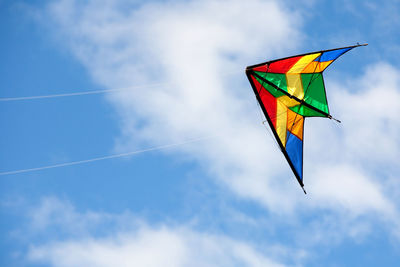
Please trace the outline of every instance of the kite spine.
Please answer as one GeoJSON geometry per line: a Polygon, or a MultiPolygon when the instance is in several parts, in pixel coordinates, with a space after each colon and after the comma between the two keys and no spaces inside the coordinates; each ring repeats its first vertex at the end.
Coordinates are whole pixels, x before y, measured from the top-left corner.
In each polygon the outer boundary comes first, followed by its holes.
{"type": "Polygon", "coordinates": [[[247,67],[247,69],[250,69],[262,66],[267,64],[272,63],[279,60],[283,60],[289,58],[299,56],[304,56],[310,54],[318,53],[322,53],[336,50],[348,48],[353,48],[363,46],[367,46],[368,44],[366,43],[362,44],[358,44],[357,42],[357,45],[355,45],[344,47],[331,49],[323,50],[312,52],[305,53],[292,56],[281,58],[274,60],[264,62],[253,65],[247,67]]]}
{"type": "Polygon", "coordinates": [[[246,73],[248,73],[260,79],[265,83],[266,83],[271,86],[283,93],[290,98],[294,99],[302,105],[314,110],[315,111],[320,113],[331,119],[333,118],[330,114],[318,109],[293,95],[290,94],[269,81],[265,79],[253,71],[249,70],[247,70],[246,73]]]}

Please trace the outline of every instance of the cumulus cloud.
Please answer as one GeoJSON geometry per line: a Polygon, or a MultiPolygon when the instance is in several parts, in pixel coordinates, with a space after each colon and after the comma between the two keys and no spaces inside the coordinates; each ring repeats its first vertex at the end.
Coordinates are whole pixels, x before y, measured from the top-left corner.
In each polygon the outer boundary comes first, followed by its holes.
{"type": "MultiPolygon", "coordinates": [[[[86,66],[96,81],[105,86],[113,88],[131,86],[143,83],[166,82],[164,87],[134,90],[128,93],[115,94],[109,98],[121,116],[122,136],[116,141],[116,149],[129,150],[139,143],[165,144],[198,136],[220,136],[209,141],[182,147],[181,152],[187,157],[197,160],[211,176],[215,177],[241,196],[258,200],[265,205],[277,210],[290,209],[290,202],[279,197],[277,188],[284,186],[286,179],[278,183],[276,177],[278,169],[285,169],[284,159],[274,155],[273,139],[266,139],[254,97],[243,74],[245,65],[256,62],[293,47],[300,38],[297,27],[302,21],[295,12],[287,10],[277,2],[252,0],[245,3],[241,1],[194,1],[139,4],[131,8],[126,8],[127,2],[106,1],[102,4],[92,1],[82,4],[76,1],[60,1],[49,6],[49,11],[72,51],[86,66]],[[233,70],[237,74],[229,75],[233,70]]],[[[286,190],[297,190],[294,185],[286,190]]]]}
{"type": "Polygon", "coordinates": [[[281,261],[276,259],[277,255],[270,248],[266,248],[262,251],[251,244],[225,236],[196,231],[188,226],[151,225],[143,221],[138,222],[134,215],[124,215],[125,220],[120,220],[121,215],[90,212],[80,213],[68,202],[53,197],[43,199],[39,206],[32,209],[33,219],[36,226],[30,229],[39,235],[49,226],[74,233],[76,229],[83,230],[90,234],[70,236],[66,239],[51,236],[50,241],[43,237],[40,244],[31,244],[27,257],[29,261],[37,263],[44,263],[56,266],[173,266],[284,266],[281,261]],[[104,222],[110,223],[115,227],[104,236],[93,233],[95,228],[104,227],[104,222]],[[54,220],[55,216],[61,220],[54,220]],[[129,221],[130,227],[126,226],[129,221]]]}
{"type": "Polygon", "coordinates": [[[294,48],[295,43],[301,42],[301,18],[295,11],[286,9],[278,1],[174,1],[130,4],[126,1],[88,1],[83,3],[71,0],[61,0],[50,5],[47,10],[58,30],[59,37],[88,69],[97,83],[110,88],[132,86],[143,83],[164,82],[164,86],[148,89],[134,89],[128,93],[113,94],[109,99],[119,113],[121,120],[121,135],[116,142],[116,149],[127,150],[140,143],[164,144],[198,136],[220,136],[209,141],[180,147],[180,153],[198,162],[210,175],[241,197],[252,199],[276,213],[292,213],[296,210],[308,212],[316,207],[340,212],[344,210],[355,216],[377,212],[394,221],[399,219],[384,178],[390,175],[380,168],[384,163],[385,169],[398,169],[395,160],[399,155],[399,124],[395,117],[399,110],[399,80],[395,77],[399,70],[382,63],[371,67],[364,76],[328,88],[331,106],[344,122],[339,129],[332,121],[311,119],[306,124],[305,175],[312,197],[304,199],[286,163],[261,125],[254,98],[243,73],[245,65],[275,57],[294,48]],[[233,71],[240,71],[235,75],[228,75],[233,71]]]}
{"type": "MultiPolygon", "coordinates": [[[[340,114],[346,118],[344,130],[345,145],[350,153],[368,163],[377,163],[389,166],[397,162],[396,158],[400,157],[400,123],[398,119],[398,115],[400,111],[399,70],[390,65],[383,63],[378,63],[375,65],[369,66],[362,78],[348,81],[345,88],[338,86],[334,88],[336,93],[334,96],[335,103],[340,103],[340,114]],[[346,88],[355,88],[350,90],[346,88]]],[[[375,165],[370,167],[379,167],[375,165]]]]}
{"type": "Polygon", "coordinates": [[[147,228],[139,229],[135,234],[124,233],[108,238],[89,239],[59,242],[31,248],[29,255],[30,261],[49,263],[53,266],[175,266],[285,266],[259,253],[247,244],[232,240],[226,237],[207,235],[189,230],[164,228],[158,229],[147,228]]]}
{"type": "MultiPolygon", "coordinates": [[[[339,205],[355,214],[371,211],[380,212],[398,220],[396,204],[388,199],[395,197],[390,193],[394,184],[388,185],[392,173],[400,170],[396,160],[400,155],[400,124],[396,116],[400,111],[400,89],[399,70],[387,64],[378,63],[367,68],[363,76],[337,82],[332,81],[330,89],[331,101],[336,113],[343,121],[341,125],[329,125],[325,122],[310,121],[315,126],[308,136],[314,140],[307,148],[314,156],[309,157],[318,163],[318,158],[324,160],[312,168],[310,185],[315,195],[335,205],[339,205]],[[316,143],[325,145],[318,147],[316,143]]],[[[398,188],[399,184],[393,187],[398,188]]]]}

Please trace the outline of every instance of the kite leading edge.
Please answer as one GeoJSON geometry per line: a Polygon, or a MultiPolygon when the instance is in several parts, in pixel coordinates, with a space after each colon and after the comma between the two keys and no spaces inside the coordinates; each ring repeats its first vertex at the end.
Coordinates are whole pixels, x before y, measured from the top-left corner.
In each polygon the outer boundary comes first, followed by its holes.
{"type": "Polygon", "coordinates": [[[305,193],[303,181],[303,144],[304,122],[306,117],[324,117],[338,121],[330,115],[326,95],[325,87],[322,73],[330,64],[342,55],[355,47],[364,46],[368,44],[357,44],[357,45],[308,53],[270,61],[246,67],[246,73],[257,99],[279,146],[290,166],[297,180],[305,193]]]}

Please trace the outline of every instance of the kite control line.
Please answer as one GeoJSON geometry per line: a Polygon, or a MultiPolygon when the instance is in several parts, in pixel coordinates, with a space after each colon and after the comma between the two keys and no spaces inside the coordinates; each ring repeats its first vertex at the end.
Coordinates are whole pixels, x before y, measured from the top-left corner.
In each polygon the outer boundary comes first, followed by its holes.
{"type": "Polygon", "coordinates": [[[88,95],[97,94],[112,93],[122,91],[126,91],[130,90],[147,88],[158,87],[169,85],[166,83],[155,83],[153,84],[141,85],[122,88],[108,89],[99,90],[85,91],[70,93],[57,94],[43,95],[32,96],[14,97],[0,98],[0,102],[18,101],[29,100],[47,99],[50,98],[68,97],[77,96],[88,95]]]}
{"type": "Polygon", "coordinates": [[[78,165],[92,162],[110,159],[117,158],[126,157],[147,152],[160,150],[164,150],[169,148],[183,145],[217,137],[217,135],[211,136],[192,139],[181,142],[152,147],[144,149],[123,153],[110,155],[77,161],[66,162],[57,164],[38,167],[34,168],[22,169],[10,171],[6,171],[0,172],[0,176],[17,174],[37,171],[62,167],[74,165],[78,165]]]}

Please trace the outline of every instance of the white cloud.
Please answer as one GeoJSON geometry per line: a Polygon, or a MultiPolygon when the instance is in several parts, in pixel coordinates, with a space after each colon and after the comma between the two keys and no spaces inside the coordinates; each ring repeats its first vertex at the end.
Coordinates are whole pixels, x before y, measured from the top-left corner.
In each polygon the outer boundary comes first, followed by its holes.
{"type": "Polygon", "coordinates": [[[328,207],[349,218],[368,215],[372,218],[378,218],[387,225],[391,232],[398,232],[400,220],[396,195],[400,187],[400,183],[395,181],[392,176],[399,172],[398,159],[400,155],[400,121],[395,117],[400,111],[400,87],[399,70],[385,63],[378,63],[368,67],[362,76],[339,81],[332,81],[328,78],[327,83],[331,106],[331,112],[342,120],[342,124],[336,124],[331,121],[312,119],[307,123],[305,135],[308,141],[305,147],[305,154],[308,159],[305,166],[313,206],[321,208],[328,207]]]}
{"type": "Polygon", "coordinates": [[[109,238],[87,239],[52,243],[45,245],[31,248],[29,255],[30,261],[49,263],[53,266],[175,266],[285,266],[266,257],[248,245],[225,237],[201,234],[190,230],[174,229],[164,227],[160,229],[147,228],[138,230],[135,234],[123,233],[109,238]]]}
{"type": "MultiPolygon", "coordinates": [[[[129,93],[114,94],[110,99],[121,115],[122,136],[117,140],[117,149],[128,150],[142,142],[162,144],[179,141],[198,136],[220,136],[212,140],[182,147],[181,152],[200,163],[211,174],[241,196],[259,200],[265,205],[278,211],[290,209],[291,203],[279,197],[277,188],[284,187],[288,190],[298,190],[294,185],[288,188],[284,186],[285,182],[277,182],[277,169],[286,169],[284,159],[277,154],[272,140],[266,139],[254,97],[244,75],[245,63],[250,64],[267,58],[285,49],[290,49],[300,39],[297,28],[302,22],[296,13],[287,10],[276,1],[191,1],[142,4],[134,9],[123,9],[112,0],[99,5],[97,1],[82,5],[75,1],[60,1],[48,7],[50,13],[75,54],[88,68],[97,82],[111,88],[163,81],[167,85],[157,88],[133,90],[129,93]],[[236,75],[223,75],[237,70],[236,75]]],[[[291,186],[294,180],[285,179],[291,186]]]]}
{"type": "MultiPolygon", "coordinates": [[[[64,236],[62,235],[71,236],[81,236],[90,235],[90,230],[95,231],[93,227],[116,221],[118,216],[110,216],[106,213],[94,212],[79,213],[72,204],[67,201],[59,199],[55,197],[47,197],[42,199],[39,206],[29,211],[29,226],[34,233],[43,233],[47,235],[64,236]]],[[[127,218],[132,221],[130,213],[122,214],[118,217],[120,227],[127,218]]]]}
{"type": "Polygon", "coordinates": [[[400,153],[400,123],[396,116],[400,111],[400,89],[399,71],[390,65],[379,63],[368,68],[363,76],[331,84],[329,93],[331,97],[331,108],[335,108],[332,112],[342,119],[342,124],[336,125],[331,122],[323,122],[309,121],[314,129],[306,136],[313,140],[306,148],[311,155],[312,161],[324,161],[313,167],[312,186],[316,186],[313,192],[331,202],[347,203],[346,207],[356,213],[368,210],[380,211],[391,216],[396,214],[394,204],[389,200],[391,187],[387,184],[390,176],[399,171],[398,160],[400,153]],[[315,144],[324,144],[323,146],[315,144]]]}
{"type": "Polygon", "coordinates": [[[397,118],[400,111],[400,87],[399,70],[385,63],[379,63],[369,67],[364,75],[361,79],[355,79],[347,82],[347,88],[341,88],[337,85],[334,89],[334,100],[340,108],[340,114],[345,118],[344,127],[344,131],[345,145],[353,156],[356,156],[369,164],[375,164],[379,162],[379,167],[382,164],[389,165],[397,163],[400,156],[400,120],[397,118]]]}
{"type": "Polygon", "coordinates": [[[349,165],[343,165],[336,164],[332,165],[322,165],[318,166],[317,170],[310,186],[313,194],[310,198],[316,201],[314,205],[323,207],[330,206],[335,209],[341,209],[344,211],[350,211],[353,217],[366,213],[369,211],[381,212],[389,216],[395,215],[395,208],[391,202],[381,194],[381,190],[380,186],[377,182],[373,182],[371,178],[365,173],[349,165]]]}
{"type": "Polygon", "coordinates": [[[338,115],[344,122],[339,130],[333,123],[322,119],[311,119],[306,125],[305,175],[311,197],[304,198],[282,156],[260,124],[254,97],[243,73],[229,76],[223,74],[237,70],[244,71],[245,65],[259,62],[290,50],[303,38],[299,31],[302,21],[296,12],[285,9],[283,5],[275,1],[199,1],[147,3],[137,3],[133,9],[127,2],[103,1],[89,1],[84,4],[77,1],[62,0],[50,5],[48,10],[61,36],[81,62],[85,65],[98,83],[111,88],[164,81],[166,85],[158,88],[133,90],[128,93],[116,94],[109,98],[121,116],[122,135],[117,141],[116,149],[129,150],[140,142],[162,144],[184,140],[197,136],[220,136],[209,141],[181,147],[180,154],[195,160],[214,177],[240,196],[254,200],[276,213],[293,214],[297,211],[309,212],[317,208],[328,209],[340,213],[344,210],[355,216],[379,213],[386,219],[397,221],[398,217],[384,178],[390,174],[378,169],[384,163],[387,169],[398,169],[395,159],[399,157],[399,124],[395,117],[399,110],[399,81],[395,77],[399,70],[381,64],[371,68],[363,77],[350,81],[344,86],[329,86],[328,92],[338,115]]]}
{"type": "Polygon", "coordinates": [[[37,235],[47,231],[46,228],[51,227],[62,229],[66,227],[68,231],[74,232],[76,225],[83,226],[78,228],[88,233],[92,232],[94,228],[98,228],[104,221],[111,222],[116,226],[103,237],[99,237],[92,233],[88,235],[69,236],[67,240],[53,236],[48,239],[41,239],[41,244],[31,244],[27,257],[30,262],[39,262],[61,267],[72,266],[201,266],[285,266],[275,259],[282,251],[277,253],[276,249],[266,249],[261,252],[251,244],[224,236],[197,231],[185,226],[152,226],[143,221],[139,222],[134,216],[124,216],[126,220],[120,221],[120,215],[116,215],[92,212],[78,213],[70,203],[54,198],[47,198],[37,207],[32,210],[35,227],[30,229],[37,235]],[[54,217],[61,218],[54,221],[54,217]],[[131,226],[126,227],[129,221],[131,226]]]}

